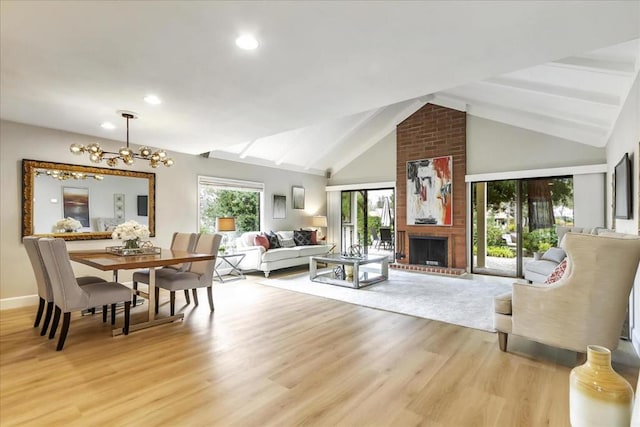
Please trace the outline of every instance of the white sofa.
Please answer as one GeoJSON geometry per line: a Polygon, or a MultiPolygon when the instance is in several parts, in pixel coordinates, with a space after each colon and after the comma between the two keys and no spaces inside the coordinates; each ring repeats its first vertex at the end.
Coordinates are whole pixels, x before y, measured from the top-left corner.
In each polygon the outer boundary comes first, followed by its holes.
{"type": "MultiPolygon", "coordinates": [[[[241,271],[254,271],[258,270],[264,272],[265,277],[269,277],[270,272],[278,269],[308,264],[310,256],[327,254],[332,249],[333,245],[323,244],[298,246],[286,248],[279,248],[266,250],[263,246],[254,245],[254,237],[262,232],[246,232],[236,239],[236,251],[247,254],[240,264],[241,271]]],[[[291,231],[287,232],[277,232],[277,234],[294,233],[291,231]]]]}
{"type": "MultiPolygon", "coordinates": [[[[534,260],[527,262],[524,266],[524,278],[530,282],[535,283],[543,283],[563,259],[566,255],[562,249],[558,248],[551,248],[543,254],[539,260],[534,260]]],[[[557,226],[556,230],[558,238],[558,245],[562,247],[562,241],[564,236],[567,232],[589,234],[594,235],[598,235],[602,233],[610,233],[613,231],[599,227],[591,228],[557,226]]]]}

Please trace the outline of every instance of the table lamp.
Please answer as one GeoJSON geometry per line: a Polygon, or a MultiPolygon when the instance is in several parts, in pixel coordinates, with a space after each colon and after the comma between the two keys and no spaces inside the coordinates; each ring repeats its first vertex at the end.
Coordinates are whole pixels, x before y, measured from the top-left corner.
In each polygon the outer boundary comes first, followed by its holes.
{"type": "Polygon", "coordinates": [[[216,228],[218,232],[224,232],[225,239],[225,245],[231,249],[233,245],[232,244],[230,239],[228,233],[236,230],[236,225],[234,217],[217,217],[216,222],[216,228]]]}
{"type": "Polygon", "coordinates": [[[322,240],[324,239],[322,231],[322,228],[326,228],[327,226],[327,220],[326,216],[319,215],[317,216],[313,216],[312,219],[312,226],[318,228],[317,233],[317,240],[322,240]]]}

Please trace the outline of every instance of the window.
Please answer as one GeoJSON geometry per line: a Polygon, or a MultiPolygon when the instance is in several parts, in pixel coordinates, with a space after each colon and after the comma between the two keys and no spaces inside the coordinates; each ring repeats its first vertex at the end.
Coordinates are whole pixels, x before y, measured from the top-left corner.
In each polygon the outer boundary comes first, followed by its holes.
{"type": "Polygon", "coordinates": [[[203,176],[198,176],[199,208],[199,231],[208,233],[215,232],[216,217],[234,217],[236,221],[236,233],[239,234],[246,231],[260,231],[264,188],[264,184],[260,183],[203,176]]]}

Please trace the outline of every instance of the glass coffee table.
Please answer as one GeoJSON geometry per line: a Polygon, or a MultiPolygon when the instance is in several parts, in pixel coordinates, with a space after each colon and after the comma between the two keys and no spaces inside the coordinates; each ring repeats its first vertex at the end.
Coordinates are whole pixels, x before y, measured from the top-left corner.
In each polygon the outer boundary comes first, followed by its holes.
{"type": "Polygon", "coordinates": [[[329,254],[320,256],[310,256],[310,280],[317,282],[347,287],[356,288],[356,289],[371,285],[388,279],[388,257],[383,255],[346,256],[338,254],[329,254]],[[380,263],[380,272],[361,271],[359,266],[380,263]],[[318,262],[328,264],[326,269],[318,270],[318,262]]]}

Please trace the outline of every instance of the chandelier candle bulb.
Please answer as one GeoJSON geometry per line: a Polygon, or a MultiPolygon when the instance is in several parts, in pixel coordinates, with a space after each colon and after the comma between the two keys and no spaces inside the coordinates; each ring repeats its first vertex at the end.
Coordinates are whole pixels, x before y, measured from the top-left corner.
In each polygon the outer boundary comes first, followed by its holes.
{"type": "Polygon", "coordinates": [[[164,166],[169,167],[173,165],[174,161],[168,157],[166,151],[160,150],[153,152],[151,148],[144,146],[139,148],[138,153],[130,148],[129,139],[129,120],[138,118],[136,114],[131,112],[123,111],[119,112],[126,120],[127,125],[126,142],[126,146],[121,147],[117,152],[103,151],[98,143],[92,143],[86,146],[79,144],[71,144],[69,148],[72,154],[79,155],[85,152],[89,154],[89,158],[91,162],[98,163],[105,160],[108,166],[113,167],[117,165],[119,160],[126,165],[133,165],[136,159],[148,160],[151,167],[157,168],[161,162],[164,166]]]}

